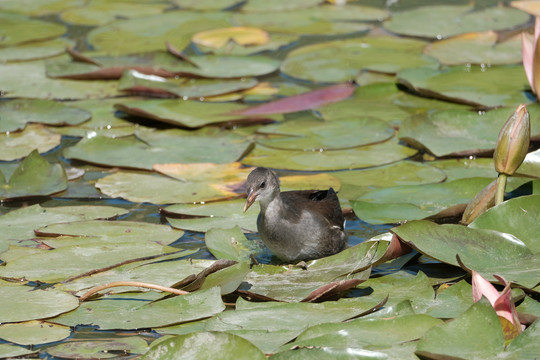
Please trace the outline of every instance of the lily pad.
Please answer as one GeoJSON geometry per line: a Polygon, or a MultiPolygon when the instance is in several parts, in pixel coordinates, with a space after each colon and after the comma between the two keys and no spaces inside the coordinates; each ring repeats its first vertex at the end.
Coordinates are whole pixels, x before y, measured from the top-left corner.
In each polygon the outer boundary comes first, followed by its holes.
{"type": "Polygon", "coordinates": [[[270,39],[265,44],[259,45],[242,45],[235,42],[229,42],[226,46],[219,48],[215,48],[193,43],[192,45],[199,53],[209,53],[219,55],[248,55],[261,53],[270,51],[274,51],[291,44],[299,39],[299,35],[282,33],[278,32],[268,33],[270,39]]]}
{"type": "Polygon", "coordinates": [[[24,129],[27,123],[38,123],[52,125],[76,125],[91,119],[91,113],[85,110],[69,106],[56,102],[48,100],[15,99],[10,101],[4,101],[0,102],[0,117],[2,121],[0,125],[0,132],[9,132],[24,129]]]}
{"type": "Polygon", "coordinates": [[[221,229],[213,228],[208,231],[205,236],[205,243],[210,252],[218,259],[231,259],[237,261],[250,261],[250,257],[261,251],[261,247],[253,241],[248,241],[238,226],[235,227],[230,229],[221,229]]]}
{"type": "Polygon", "coordinates": [[[5,324],[0,325],[0,338],[10,342],[22,345],[35,345],[59,341],[71,336],[71,329],[68,327],[44,321],[31,320],[31,321],[19,323],[5,324]]]}
{"type": "Polygon", "coordinates": [[[264,13],[274,11],[280,11],[287,12],[293,10],[308,8],[316,6],[321,4],[320,0],[298,0],[293,2],[285,0],[275,0],[271,2],[268,2],[264,0],[250,0],[244,4],[241,9],[242,12],[251,13],[264,13]]]}
{"type": "Polygon", "coordinates": [[[266,359],[265,355],[256,347],[248,341],[239,336],[231,334],[218,332],[198,332],[190,334],[174,336],[157,342],[157,344],[151,346],[149,350],[142,359],[149,360],[168,360],[177,359],[178,354],[188,354],[194,359],[222,359],[226,356],[232,356],[236,359],[241,360],[262,360],[266,359]]]}
{"type": "MultiPolygon", "coordinates": [[[[435,111],[425,115],[414,116],[402,122],[399,132],[399,139],[413,146],[426,150],[438,157],[449,156],[466,156],[489,153],[494,149],[500,129],[514,110],[506,107],[485,112],[475,112],[463,110],[457,110],[435,111]]],[[[532,138],[538,137],[540,133],[540,117],[531,115],[531,126],[532,138]]],[[[535,113],[538,107],[531,105],[531,114],[535,113]]]]}
{"type": "Polygon", "coordinates": [[[358,6],[346,5],[342,6],[322,5],[303,9],[284,11],[267,11],[260,13],[238,13],[233,16],[232,21],[243,26],[251,26],[258,27],[271,32],[279,32],[303,35],[307,34],[312,35],[342,34],[351,33],[364,32],[372,28],[366,23],[360,21],[378,21],[390,16],[387,11],[373,7],[365,6],[358,6]]]}
{"type": "Polygon", "coordinates": [[[226,94],[252,88],[258,84],[257,80],[250,78],[249,79],[229,80],[197,79],[176,79],[172,80],[156,76],[149,76],[134,70],[125,71],[118,85],[120,90],[132,93],[139,94],[151,95],[159,97],[180,97],[184,99],[191,98],[199,99],[205,97],[226,94]]]}
{"type": "Polygon", "coordinates": [[[524,243],[512,235],[493,230],[481,229],[475,229],[459,225],[448,224],[444,225],[437,225],[428,221],[421,220],[407,223],[391,230],[406,243],[424,254],[443,262],[458,266],[456,256],[458,255],[465,266],[480,273],[484,277],[491,281],[496,281],[492,274],[497,274],[504,277],[507,281],[519,284],[528,288],[532,288],[538,284],[540,276],[540,261],[524,243]]]}
{"type": "Polygon", "coordinates": [[[84,99],[92,99],[119,96],[116,83],[102,80],[90,81],[81,82],[81,81],[58,79],[51,79],[46,76],[44,62],[42,61],[32,61],[32,62],[12,64],[7,64],[0,67],[0,77],[3,79],[0,85],[0,90],[4,92],[4,96],[14,97],[67,100],[84,99]]]}
{"type": "Polygon", "coordinates": [[[213,202],[206,204],[177,204],[166,207],[164,211],[171,226],[181,229],[200,232],[206,232],[212,228],[220,228],[229,229],[238,226],[245,231],[257,232],[256,220],[259,212],[254,211],[244,214],[243,211],[244,199],[238,199],[236,200],[213,202]]]}
{"type": "Polygon", "coordinates": [[[209,30],[198,33],[193,36],[192,41],[196,44],[218,49],[226,46],[230,41],[245,46],[262,45],[269,41],[269,36],[267,32],[257,28],[251,27],[230,27],[226,28],[209,30]]]}
{"type": "Polygon", "coordinates": [[[175,48],[182,50],[189,44],[193,35],[198,32],[210,29],[231,26],[226,19],[229,15],[225,13],[211,12],[193,12],[185,11],[173,11],[162,14],[125,20],[117,20],[103,26],[94,29],[89,32],[87,37],[88,41],[95,49],[105,53],[114,54],[125,54],[132,53],[134,48],[139,52],[145,52],[164,49],[167,41],[171,43],[175,48]],[[167,23],[170,26],[162,26],[167,23]]]}
{"type": "Polygon", "coordinates": [[[50,39],[58,37],[66,32],[66,26],[59,24],[30,18],[23,15],[4,13],[0,13],[0,20],[2,23],[2,27],[0,31],[0,46],[6,46],[30,42],[50,39]]]}
{"type": "Polygon", "coordinates": [[[363,195],[356,200],[351,202],[356,215],[364,221],[376,224],[395,223],[405,220],[414,220],[436,215],[443,216],[459,215],[463,210],[466,204],[475,197],[477,193],[493,180],[488,178],[468,178],[448,182],[433,184],[396,186],[372,191],[363,195]],[[455,210],[456,214],[452,212],[448,213],[444,210],[455,210]],[[459,204],[461,207],[456,208],[459,204]]]}
{"type": "Polygon", "coordinates": [[[281,65],[281,72],[294,78],[316,82],[342,82],[352,80],[363,70],[368,70],[385,73],[393,74],[410,67],[425,67],[434,69],[438,65],[435,61],[421,54],[426,43],[422,41],[384,36],[377,37],[366,37],[326,42],[301,47],[290,52],[281,65]]]}
{"type": "Polygon", "coordinates": [[[77,145],[64,149],[64,156],[71,159],[76,159],[106,166],[113,166],[151,170],[154,164],[183,163],[200,163],[204,162],[225,163],[236,161],[249,149],[250,144],[245,138],[230,131],[215,129],[205,129],[198,131],[187,131],[178,129],[157,131],[149,130],[144,130],[139,127],[137,131],[137,138],[129,137],[114,139],[104,136],[96,136],[83,139],[77,145]],[[199,147],[202,143],[205,147],[199,147]]]}
{"type": "Polygon", "coordinates": [[[459,34],[492,30],[496,31],[514,28],[524,24],[529,20],[529,15],[521,11],[501,5],[487,8],[479,10],[475,10],[473,5],[435,5],[421,7],[411,10],[393,14],[392,18],[382,24],[386,29],[397,34],[409,36],[430,38],[435,39],[443,39],[459,34]],[[459,26],[455,25],[459,22],[459,26]]]}
{"type": "Polygon", "coordinates": [[[241,161],[242,163],[254,166],[261,166],[278,169],[297,170],[322,171],[363,168],[386,164],[398,161],[414,155],[416,151],[412,149],[398,144],[396,140],[391,140],[382,143],[344,150],[320,151],[296,151],[277,150],[259,145],[241,161]]]}
{"type": "Polygon", "coordinates": [[[65,53],[65,47],[74,47],[75,42],[69,39],[63,38],[57,38],[52,40],[35,42],[14,46],[0,48],[0,61],[5,62],[25,61],[32,60],[42,59],[61,55],[65,53]]]}
{"type": "MultiPolygon", "coordinates": [[[[162,326],[206,318],[222,312],[225,308],[221,298],[219,286],[208,289],[198,291],[186,295],[176,296],[153,303],[148,297],[137,299],[136,294],[130,293],[115,295],[110,295],[96,301],[86,302],[80,305],[76,310],[53,319],[54,322],[66,325],[73,326],[80,324],[97,325],[101,330],[120,329],[136,329],[162,326]]],[[[150,295],[155,299],[156,295],[150,295]]]]}
{"type": "Polygon", "coordinates": [[[197,10],[219,10],[229,8],[241,2],[241,0],[172,0],[172,4],[173,3],[181,7],[181,8],[197,10]]]}
{"type": "Polygon", "coordinates": [[[37,2],[32,0],[7,0],[0,3],[0,8],[4,11],[22,13],[33,16],[41,16],[55,14],[59,11],[62,11],[74,7],[79,7],[86,4],[84,0],[45,0],[37,2]]]}
{"type": "Polygon", "coordinates": [[[61,164],[51,164],[45,159],[38,154],[37,150],[33,150],[19,165],[11,176],[8,182],[0,171],[0,199],[8,199],[35,196],[47,196],[65,190],[68,186],[66,174],[61,164]]]}
{"type": "MultiPolygon", "coordinates": [[[[228,113],[246,108],[244,106],[233,103],[206,103],[197,101],[193,101],[173,99],[156,99],[154,100],[144,100],[115,105],[116,108],[129,114],[171,124],[189,128],[199,128],[204,126],[213,124],[236,123],[257,123],[261,121],[257,119],[249,120],[246,116],[238,115],[226,115],[228,113]]],[[[266,115],[261,118],[268,118],[266,115]]]]}
{"type": "Polygon", "coordinates": [[[333,150],[349,148],[372,144],[387,140],[394,135],[394,130],[383,121],[373,118],[365,117],[336,121],[322,121],[310,117],[306,117],[263,127],[258,130],[261,133],[274,136],[259,139],[258,142],[268,147],[287,150],[301,150],[305,151],[322,150],[333,150]]]}
{"type": "Polygon", "coordinates": [[[484,67],[478,66],[455,66],[440,70],[429,68],[417,68],[404,70],[397,74],[398,83],[422,95],[465,104],[482,108],[491,108],[505,106],[513,107],[521,103],[527,103],[528,99],[524,90],[528,83],[522,67],[509,65],[505,66],[484,67]]]}
{"type": "Polygon", "coordinates": [[[138,354],[144,354],[148,349],[147,343],[143,338],[132,336],[134,337],[124,337],[111,340],[96,340],[72,341],[59,344],[47,348],[46,352],[52,356],[61,358],[76,359],[104,359],[117,357],[117,353],[138,354]]]}
{"type": "Polygon", "coordinates": [[[0,286],[2,290],[0,293],[0,317],[3,323],[17,322],[48,318],[73,310],[79,306],[79,302],[77,298],[67,293],[51,289],[42,290],[23,285],[13,285],[1,281],[0,286]]]}
{"type": "Polygon", "coordinates": [[[529,195],[508,200],[489,210],[477,218],[469,227],[477,229],[490,229],[511,234],[515,236],[525,243],[527,247],[535,254],[540,254],[540,240],[536,234],[535,228],[540,220],[540,195],[529,195]]]}
{"type": "Polygon", "coordinates": [[[431,43],[424,48],[424,53],[435,58],[441,63],[447,65],[472,64],[499,65],[520,63],[522,59],[521,54],[521,40],[520,36],[514,36],[504,40],[500,39],[496,32],[491,31],[481,32],[471,33],[455,36],[449,39],[431,43]]]}
{"type": "Polygon", "coordinates": [[[0,156],[0,160],[9,161],[18,159],[27,156],[36,149],[40,153],[44,153],[54,148],[60,144],[61,137],[39,124],[32,124],[25,127],[23,131],[11,133],[10,132],[0,133],[0,145],[3,150],[0,156]]]}

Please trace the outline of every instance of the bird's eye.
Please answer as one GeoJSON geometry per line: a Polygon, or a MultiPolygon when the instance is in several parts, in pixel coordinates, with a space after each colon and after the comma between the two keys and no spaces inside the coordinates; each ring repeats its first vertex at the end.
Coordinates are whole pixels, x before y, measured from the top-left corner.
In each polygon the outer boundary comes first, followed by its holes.
{"type": "Polygon", "coordinates": [[[260,184],[260,188],[265,188],[266,184],[264,181],[260,184]]]}

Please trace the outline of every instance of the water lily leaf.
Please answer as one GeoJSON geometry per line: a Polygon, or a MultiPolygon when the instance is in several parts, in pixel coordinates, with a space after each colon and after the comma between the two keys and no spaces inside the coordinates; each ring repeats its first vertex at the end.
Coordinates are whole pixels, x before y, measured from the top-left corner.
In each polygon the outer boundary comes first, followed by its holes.
{"type": "Polygon", "coordinates": [[[288,150],[301,150],[305,151],[324,150],[333,150],[350,148],[382,142],[394,136],[394,130],[386,123],[378,119],[367,117],[362,117],[351,119],[335,121],[324,121],[310,117],[291,120],[277,124],[262,127],[258,131],[264,134],[270,134],[275,136],[266,137],[256,140],[267,147],[288,150]]]}
{"type": "Polygon", "coordinates": [[[250,145],[246,138],[229,131],[217,129],[203,129],[199,131],[186,131],[177,129],[157,131],[149,130],[144,130],[139,127],[136,134],[138,138],[130,137],[114,139],[103,136],[92,137],[81,140],[77,145],[64,149],[64,157],[107,166],[115,166],[151,170],[154,164],[183,163],[202,163],[206,162],[221,163],[227,163],[236,161],[249,149],[250,145]],[[204,149],[199,146],[205,144],[204,149]],[[199,150],[194,152],[195,147],[199,150]]]}
{"type": "MultiPolygon", "coordinates": [[[[258,215],[258,211],[251,211],[245,214],[243,213],[244,199],[239,199],[235,200],[213,202],[205,204],[177,204],[169,206],[163,209],[162,213],[166,215],[167,219],[171,226],[181,229],[200,232],[206,232],[212,228],[216,228],[229,229],[238,226],[245,231],[257,232],[256,220],[258,215]]],[[[213,254],[218,258],[219,258],[214,252],[213,254]]]]}
{"type": "Polygon", "coordinates": [[[45,40],[55,38],[61,35],[66,31],[66,27],[64,25],[30,18],[26,16],[4,12],[0,14],[0,19],[3,25],[0,34],[0,46],[6,46],[35,41],[45,40]]]}
{"type": "Polygon", "coordinates": [[[59,341],[71,336],[71,329],[65,326],[43,321],[32,320],[27,322],[7,324],[0,325],[0,338],[10,342],[22,345],[35,345],[59,341]]]}
{"type": "Polygon", "coordinates": [[[0,61],[5,62],[25,61],[32,60],[42,59],[57,56],[64,54],[66,47],[72,47],[76,44],[73,40],[62,38],[57,38],[52,40],[35,42],[14,46],[0,48],[0,61]]]}
{"type": "Polygon", "coordinates": [[[117,84],[113,82],[100,80],[96,81],[86,81],[84,82],[72,80],[58,79],[51,79],[46,76],[44,63],[42,60],[22,63],[12,64],[7,64],[0,67],[0,76],[3,80],[0,86],[0,90],[4,92],[5,96],[14,97],[69,100],[80,99],[92,99],[110,97],[121,95],[117,89],[117,84]]]}
{"type": "Polygon", "coordinates": [[[8,344],[2,343],[4,344],[0,344],[0,356],[8,358],[11,357],[15,357],[33,354],[38,352],[38,350],[30,350],[24,347],[8,344]]]}
{"type": "Polygon", "coordinates": [[[355,348],[359,349],[366,348],[376,348],[378,352],[383,348],[391,347],[392,345],[414,340],[420,338],[430,329],[443,323],[442,320],[426,315],[420,314],[410,314],[391,318],[357,319],[344,323],[328,323],[312,326],[298,336],[298,338],[291,345],[303,347],[311,346],[318,347],[355,348]],[[349,336],[342,336],[346,333],[349,336]]]}
{"type": "Polygon", "coordinates": [[[477,32],[492,30],[503,30],[517,27],[523,24],[529,20],[529,15],[521,11],[504,6],[487,7],[481,10],[475,10],[473,5],[435,5],[421,7],[411,10],[393,14],[392,18],[382,25],[388,30],[401,35],[439,39],[445,38],[464,33],[477,32]],[[456,26],[457,22],[461,26],[456,26]]]}
{"type": "Polygon", "coordinates": [[[399,126],[401,122],[412,114],[440,109],[448,109],[465,108],[465,106],[434,99],[424,98],[419,97],[398,89],[392,79],[392,83],[380,83],[357,87],[353,96],[338,103],[324,106],[317,109],[317,113],[326,120],[337,120],[355,118],[361,113],[364,116],[371,116],[384,121],[394,126],[399,126]]]}
{"type": "Polygon", "coordinates": [[[322,151],[311,151],[313,152],[277,150],[259,145],[241,161],[242,163],[254,166],[261,166],[278,169],[297,170],[323,171],[369,167],[391,163],[407,158],[414,155],[416,151],[410,148],[399,145],[396,140],[390,140],[382,143],[344,150],[322,151]]]}
{"type": "Polygon", "coordinates": [[[0,132],[9,132],[24,129],[27,123],[37,123],[55,125],[76,125],[91,119],[91,113],[85,110],[69,106],[65,106],[64,104],[48,100],[30,99],[16,99],[9,101],[2,101],[0,104],[0,115],[2,122],[0,125],[0,132]]]}
{"type": "Polygon", "coordinates": [[[442,183],[417,185],[404,185],[375,190],[361,196],[355,201],[350,201],[355,213],[360,219],[372,223],[394,223],[404,220],[411,220],[420,219],[439,214],[448,216],[443,211],[458,205],[462,205],[461,213],[464,209],[464,205],[474,198],[478,192],[492,181],[488,178],[466,178],[442,183]]]}
{"type": "Polygon", "coordinates": [[[117,338],[113,340],[96,340],[72,341],[59,344],[47,348],[46,351],[49,355],[56,357],[72,359],[104,359],[117,357],[117,353],[140,354],[144,354],[148,349],[148,344],[143,338],[132,336],[134,337],[127,337],[117,338]]]}
{"type": "Polygon", "coordinates": [[[540,254],[540,240],[536,234],[535,228],[538,223],[540,214],[540,195],[529,195],[508,200],[489,210],[480,216],[468,226],[477,229],[490,229],[514,235],[526,244],[527,248],[531,250],[534,254],[540,254]]]}
{"type": "Polygon", "coordinates": [[[223,229],[213,228],[208,231],[205,236],[205,243],[210,252],[217,258],[219,259],[223,258],[238,261],[250,261],[250,257],[261,251],[261,247],[253,241],[247,240],[240,228],[237,226],[230,229],[223,229]]]}
{"type": "Polygon", "coordinates": [[[68,186],[66,174],[61,164],[51,164],[38,154],[37,150],[33,150],[19,165],[7,182],[0,171],[0,199],[7,199],[34,196],[47,196],[65,190],[68,186]]]}
{"type": "Polygon", "coordinates": [[[144,360],[161,359],[165,360],[172,359],[176,359],[179,354],[189,354],[194,359],[217,359],[222,358],[226,354],[240,360],[263,360],[267,358],[260,350],[251,343],[243,338],[232,334],[220,332],[196,332],[190,334],[174,336],[157,342],[157,344],[153,344],[143,358],[144,360]]]}
{"type": "Polygon", "coordinates": [[[524,11],[536,16],[540,16],[540,7],[538,3],[536,1],[532,0],[520,0],[518,1],[513,1],[509,4],[513,7],[524,11]]]}
{"type": "Polygon", "coordinates": [[[23,131],[11,133],[0,133],[0,145],[3,150],[0,159],[5,161],[9,161],[21,158],[27,156],[35,149],[41,153],[44,153],[54,148],[60,144],[61,137],[39,124],[32,124],[25,127],[23,131]]]}
{"type": "Polygon", "coordinates": [[[121,171],[105,177],[98,180],[95,186],[103,193],[112,197],[120,197],[135,202],[147,202],[157,204],[191,203],[224,200],[241,196],[230,188],[209,182],[201,182],[193,181],[185,182],[154,174],[147,174],[123,171],[121,171]]]}
{"type": "MultiPolygon", "coordinates": [[[[186,295],[176,296],[153,303],[148,297],[137,298],[136,294],[130,293],[106,296],[99,300],[83,303],[76,310],[53,319],[54,322],[66,325],[73,326],[80,324],[86,324],[98,326],[101,330],[118,329],[133,329],[157,327],[206,318],[223,311],[225,307],[221,299],[219,286],[208,289],[200,290],[186,295]]],[[[151,294],[153,298],[157,296],[151,294]]]]}
{"type": "Polygon", "coordinates": [[[135,94],[149,95],[159,97],[180,97],[184,99],[191,98],[199,99],[202,97],[221,95],[236,92],[253,88],[258,84],[257,80],[252,78],[247,79],[243,78],[238,80],[191,79],[168,79],[156,76],[149,76],[141,73],[135,70],[129,70],[124,72],[118,86],[120,90],[135,94]]]}
{"type": "Polygon", "coordinates": [[[520,166],[517,171],[520,174],[537,177],[540,177],[540,150],[537,150],[527,154],[523,162],[520,166]]]}
{"type": "Polygon", "coordinates": [[[400,237],[400,239],[420,252],[440,261],[457,266],[456,254],[469,269],[475,270],[490,281],[496,281],[492,274],[497,274],[512,282],[531,288],[537,285],[540,272],[540,261],[523,242],[512,235],[492,230],[472,228],[453,224],[439,225],[422,220],[409,222],[391,230],[400,237]]]}
{"type": "Polygon", "coordinates": [[[162,14],[124,20],[117,20],[92,30],[88,33],[87,40],[95,49],[105,53],[114,54],[130,54],[135,48],[139,52],[145,52],[164,49],[164,45],[167,40],[177,49],[184,49],[190,42],[193,35],[198,32],[211,29],[230,26],[230,23],[226,20],[229,15],[225,13],[213,12],[194,12],[182,10],[184,11],[173,11],[162,14]],[[163,24],[171,25],[164,28],[163,24]]]}
{"type": "Polygon", "coordinates": [[[491,108],[503,106],[515,106],[520,103],[526,103],[528,100],[524,91],[527,85],[527,80],[522,66],[496,66],[488,68],[483,68],[479,66],[468,67],[456,66],[440,70],[425,68],[406,69],[397,74],[398,83],[410,89],[423,95],[483,108],[491,108]]]}
{"type": "Polygon", "coordinates": [[[217,48],[192,43],[192,46],[200,53],[210,53],[218,55],[236,55],[238,56],[256,54],[268,51],[275,51],[296,41],[299,39],[299,35],[274,32],[276,33],[268,33],[269,38],[266,43],[259,45],[242,45],[235,42],[228,42],[225,47],[217,48]]]}
{"type": "Polygon", "coordinates": [[[197,33],[192,37],[192,41],[196,44],[212,48],[224,48],[230,41],[244,46],[263,45],[269,41],[269,34],[265,31],[257,28],[237,26],[238,27],[233,27],[209,30],[197,33]]]}
{"type": "Polygon", "coordinates": [[[262,265],[253,266],[251,273],[247,275],[245,282],[239,290],[248,290],[250,294],[256,294],[283,301],[297,302],[304,299],[315,290],[331,282],[346,279],[356,279],[365,280],[369,277],[370,267],[382,259],[388,247],[389,242],[385,241],[367,242],[349,248],[337,254],[310,262],[307,270],[297,269],[286,271],[285,267],[262,265]],[[282,283],[288,283],[287,287],[283,288],[282,283]]]}
{"type": "Polygon", "coordinates": [[[301,47],[290,52],[281,65],[281,71],[285,74],[294,78],[316,82],[342,82],[352,80],[363,70],[368,70],[392,74],[409,67],[420,67],[435,68],[437,62],[421,54],[426,43],[422,41],[384,36],[377,37],[366,37],[326,42],[301,47]]]}
{"type": "Polygon", "coordinates": [[[350,96],[354,91],[355,85],[348,83],[326,87],[297,95],[273,101],[272,102],[232,112],[237,115],[265,115],[285,113],[295,112],[299,111],[312,109],[329,103],[338,102],[350,96]]]}
{"type": "Polygon", "coordinates": [[[172,0],[172,3],[177,5],[183,8],[197,10],[220,10],[232,7],[237,4],[241,2],[241,0],[172,0]]]}
{"type": "MultiPolygon", "coordinates": [[[[449,156],[466,156],[490,153],[495,147],[499,132],[504,123],[514,110],[507,108],[501,108],[482,113],[463,110],[454,110],[436,111],[420,116],[414,116],[402,122],[399,132],[399,139],[411,145],[426,150],[438,157],[449,156]]],[[[531,130],[533,138],[538,137],[540,132],[540,118],[531,115],[531,130]]]]}
{"type": "Polygon", "coordinates": [[[105,206],[78,206],[50,207],[44,208],[37,204],[13,210],[1,216],[0,217],[0,226],[3,230],[0,236],[0,252],[7,250],[10,245],[16,245],[20,240],[31,239],[36,235],[33,230],[49,224],[73,221],[95,219],[99,218],[104,219],[114,217],[130,212],[121,208],[105,206]]]}
{"type": "Polygon", "coordinates": [[[401,185],[416,185],[443,182],[446,177],[444,172],[425,163],[421,163],[409,161],[403,161],[379,167],[360,170],[352,170],[333,172],[332,175],[339,179],[342,185],[339,195],[340,199],[346,199],[353,200],[358,198],[362,195],[378,188],[383,188],[401,185]]]}
{"type": "Polygon", "coordinates": [[[189,128],[199,128],[210,124],[239,123],[257,123],[261,122],[261,117],[251,120],[242,115],[226,115],[238,109],[245,109],[245,106],[233,103],[205,103],[197,101],[188,101],[173,99],[156,99],[154,100],[143,100],[130,102],[126,104],[116,104],[114,107],[132,115],[189,128]]]}
{"type": "Polygon", "coordinates": [[[370,26],[358,21],[378,21],[389,16],[387,11],[373,7],[363,6],[352,6],[346,5],[342,6],[323,5],[304,9],[292,10],[283,12],[279,10],[267,11],[259,13],[237,13],[232,18],[234,23],[245,26],[251,26],[258,27],[270,32],[279,32],[302,35],[306,34],[315,35],[340,34],[363,32],[369,30],[370,26]]]}
{"type": "Polygon", "coordinates": [[[77,298],[67,293],[51,289],[42,290],[23,285],[15,285],[3,282],[0,285],[2,290],[0,293],[0,316],[2,323],[17,322],[47,318],[66,312],[73,310],[79,306],[79,302],[77,298]]]}
{"type": "Polygon", "coordinates": [[[456,318],[465,312],[474,302],[472,296],[472,286],[464,280],[462,280],[437,293],[435,299],[430,299],[424,302],[423,299],[415,301],[415,308],[417,312],[429,315],[434,317],[447,319],[456,318]]]}
{"type": "Polygon", "coordinates": [[[244,261],[219,270],[208,275],[199,289],[206,289],[217,286],[221,288],[221,295],[226,295],[234,292],[242,282],[245,277],[250,271],[250,262],[244,261]]]}
{"type": "Polygon", "coordinates": [[[296,175],[280,176],[280,187],[282,191],[301,190],[311,189],[316,190],[326,190],[332,187],[335,191],[340,191],[341,187],[341,181],[336,177],[327,173],[318,173],[320,174],[306,175],[296,175]]]}
{"type": "Polygon", "coordinates": [[[21,13],[33,16],[40,16],[53,14],[73,7],[77,7],[85,5],[85,0],[45,0],[38,2],[31,0],[7,0],[2,2],[0,7],[3,11],[21,13]]]}
{"type": "Polygon", "coordinates": [[[248,13],[263,13],[275,11],[280,11],[287,12],[293,10],[308,8],[316,6],[321,4],[321,0],[298,0],[293,2],[285,0],[276,0],[269,3],[263,0],[250,0],[242,6],[241,11],[248,13]]]}
{"type": "Polygon", "coordinates": [[[112,3],[105,0],[94,0],[81,7],[69,9],[60,13],[60,17],[63,21],[71,24],[91,26],[106,24],[119,18],[128,19],[148,16],[162,13],[168,7],[167,4],[161,3],[156,1],[152,2],[136,1],[136,3],[124,2],[121,1],[112,3]]]}
{"type": "Polygon", "coordinates": [[[521,37],[517,35],[503,41],[500,40],[496,32],[492,31],[486,32],[477,32],[464,34],[429,44],[424,50],[425,54],[434,57],[441,63],[447,65],[472,64],[499,65],[521,63],[521,37]]]}

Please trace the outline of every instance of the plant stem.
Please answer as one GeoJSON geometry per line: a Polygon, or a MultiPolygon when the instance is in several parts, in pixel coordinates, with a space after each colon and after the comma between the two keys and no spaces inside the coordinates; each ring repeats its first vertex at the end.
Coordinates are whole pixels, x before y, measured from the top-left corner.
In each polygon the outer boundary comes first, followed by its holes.
{"type": "Polygon", "coordinates": [[[497,180],[497,187],[495,199],[495,205],[497,205],[503,202],[504,200],[504,196],[507,179],[507,175],[502,173],[500,173],[497,180]]]}

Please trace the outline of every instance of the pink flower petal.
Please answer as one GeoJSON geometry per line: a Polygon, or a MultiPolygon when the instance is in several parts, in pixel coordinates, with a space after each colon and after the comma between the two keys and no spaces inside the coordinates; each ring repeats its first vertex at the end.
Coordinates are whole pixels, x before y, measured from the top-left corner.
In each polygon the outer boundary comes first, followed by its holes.
{"type": "Polygon", "coordinates": [[[472,288],[473,300],[476,302],[480,300],[482,296],[486,297],[493,307],[499,297],[499,293],[494,286],[477,272],[473,270],[472,273],[472,288]]]}
{"type": "MultiPolygon", "coordinates": [[[[522,33],[522,57],[523,65],[527,78],[532,89],[534,89],[533,78],[533,65],[534,47],[533,42],[529,35],[530,34],[522,33]]],[[[540,29],[540,25],[538,28],[540,29]]]]}

